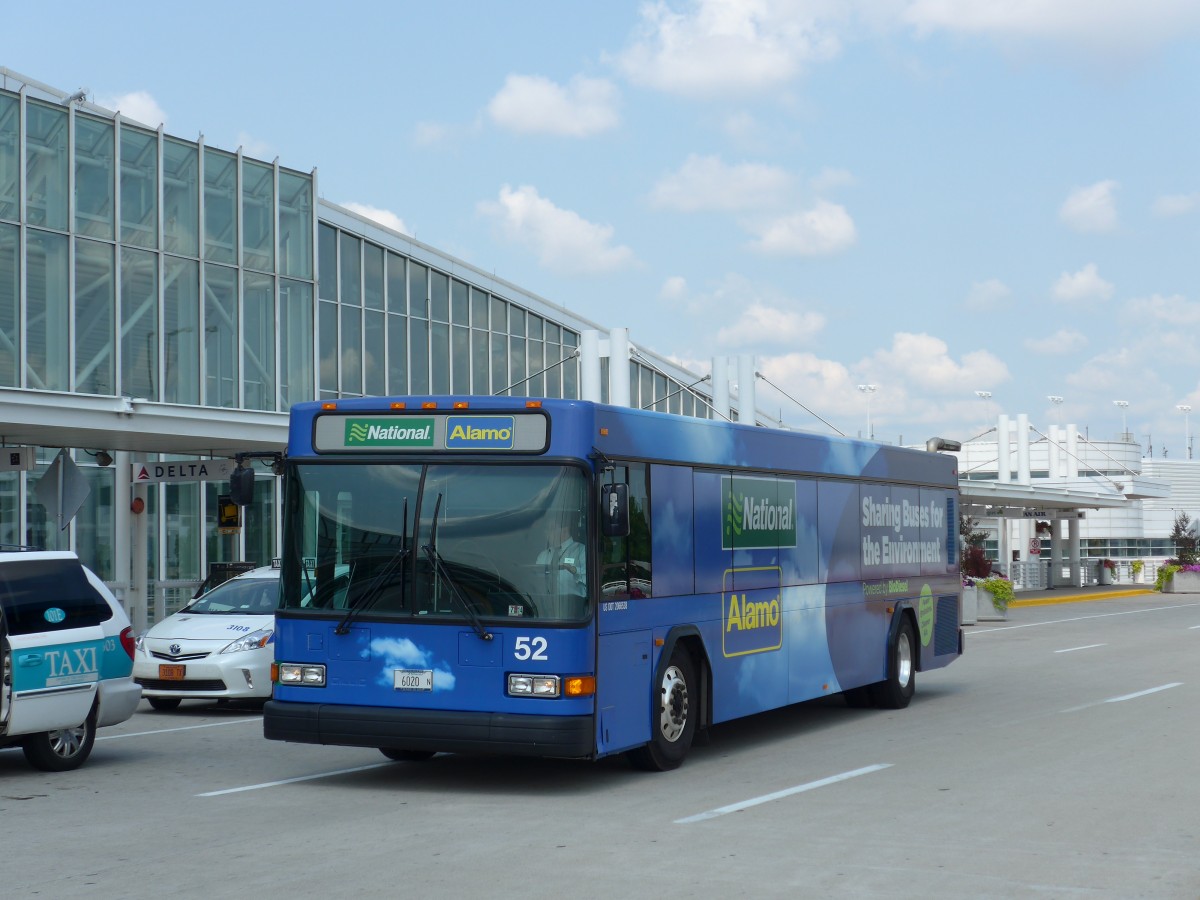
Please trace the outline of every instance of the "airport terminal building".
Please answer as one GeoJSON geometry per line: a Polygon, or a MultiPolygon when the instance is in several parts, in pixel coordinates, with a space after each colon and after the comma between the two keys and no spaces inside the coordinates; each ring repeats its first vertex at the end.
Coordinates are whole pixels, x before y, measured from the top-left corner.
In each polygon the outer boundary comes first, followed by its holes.
{"type": "Polygon", "coordinates": [[[468,393],[577,398],[588,385],[587,351],[629,361],[612,367],[601,357],[595,399],[702,417],[712,416],[711,392],[698,376],[630,342],[623,330],[599,324],[319,197],[317,171],[296,171],[228,149],[170,135],[0,67],[0,447],[0,544],[73,550],[119,593],[137,627],[157,619],[191,595],[214,561],[270,561],[278,545],[276,480],[259,467],[255,500],[235,533],[220,534],[217,515],[233,453],[283,449],[292,402],[370,395],[468,393]],[[76,511],[62,501],[85,496],[76,511]]]}

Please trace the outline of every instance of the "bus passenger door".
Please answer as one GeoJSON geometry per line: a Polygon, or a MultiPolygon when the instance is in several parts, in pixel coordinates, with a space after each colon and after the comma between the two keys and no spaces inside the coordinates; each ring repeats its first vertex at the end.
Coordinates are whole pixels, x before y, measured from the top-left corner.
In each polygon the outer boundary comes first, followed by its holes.
{"type": "MultiPolygon", "coordinates": [[[[597,749],[602,756],[645,744],[650,738],[649,682],[651,675],[651,632],[646,630],[608,634],[600,633],[597,663],[597,749]]],[[[601,602],[600,622],[603,630],[605,601],[601,602]]],[[[607,601],[613,603],[626,601],[607,601]]]]}

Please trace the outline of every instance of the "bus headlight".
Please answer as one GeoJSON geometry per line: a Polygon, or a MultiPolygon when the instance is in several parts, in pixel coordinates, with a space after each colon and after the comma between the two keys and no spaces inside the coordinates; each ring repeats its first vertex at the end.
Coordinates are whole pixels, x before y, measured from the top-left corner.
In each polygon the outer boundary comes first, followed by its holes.
{"type": "Polygon", "coordinates": [[[314,664],[298,664],[278,663],[278,683],[288,685],[298,685],[318,687],[326,686],[326,669],[324,665],[314,664]]]}
{"type": "Polygon", "coordinates": [[[511,696],[523,696],[553,698],[560,696],[560,676],[553,675],[509,674],[507,680],[507,693],[511,696]]]}

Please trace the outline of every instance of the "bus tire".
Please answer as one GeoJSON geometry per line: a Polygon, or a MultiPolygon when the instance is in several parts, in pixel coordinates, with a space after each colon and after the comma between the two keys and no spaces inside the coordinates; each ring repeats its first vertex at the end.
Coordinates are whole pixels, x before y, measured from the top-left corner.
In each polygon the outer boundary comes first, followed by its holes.
{"type": "Polygon", "coordinates": [[[887,709],[902,709],[908,706],[915,691],[916,659],[916,647],[911,619],[907,615],[903,615],[888,648],[887,679],[870,686],[872,699],[877,707],[887,709]]]}
{"type": "Polygon", "coordinates": [[[176,709],[181,705],[181,698],[153,697],[146,697],[147,700],[152,709],[159,711],[171,711],[176,709]]]}
{"type": "Polygon", "coordinates": [[[27,736],[22,743],[23,752],[30,765],[39,770],[50,772],[61,772],[76,769],[86,761],[93,747],[96,733],[96,720],[94,709],[81,725],[27,736]]]}
{"type": "Polygon", "coordinates": [[[694,738],[699,712],[699,694],[695,667],[690,655],[681,644],[677,644],[661,677],[652,707],[651,740],[645,745],[629,752],[629,760],[637,768],[649,771],[667,771],[677,768],[688,753],[694,738]]]}
{"type": "Polygon", "coordinates": [[[379,748],[381,753],[389,759],[396,761],[401,761],[418,762],[427,760],[431,758],[435,755],[435,751],[421,751],[396,748],[379,748]]]}

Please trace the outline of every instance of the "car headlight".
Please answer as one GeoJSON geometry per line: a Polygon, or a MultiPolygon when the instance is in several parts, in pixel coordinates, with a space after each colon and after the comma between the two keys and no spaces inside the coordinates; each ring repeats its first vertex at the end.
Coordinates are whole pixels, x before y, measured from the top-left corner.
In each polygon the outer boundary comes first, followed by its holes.
{"type": "Polygon", "coordinates": [[[144,641],[144,635],[138,635],[135,639],[135,649],[138,651],[145,652],[144,641]]]}
{"type": "Polygon", "coordinates": [[[263,628],[239,638],[222,649],[220,653],[226,653],[257,649],[265,646],[271,641],[273,634],[273,628],[263,628]]]}

